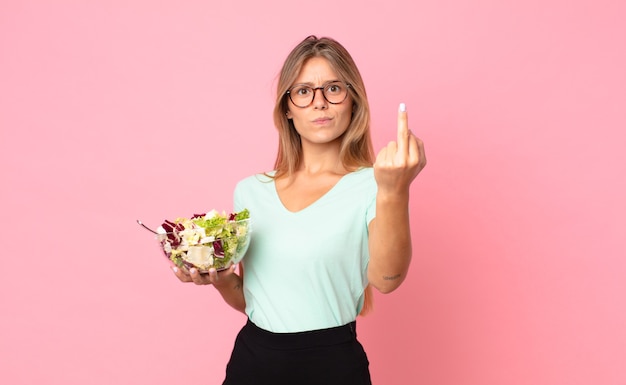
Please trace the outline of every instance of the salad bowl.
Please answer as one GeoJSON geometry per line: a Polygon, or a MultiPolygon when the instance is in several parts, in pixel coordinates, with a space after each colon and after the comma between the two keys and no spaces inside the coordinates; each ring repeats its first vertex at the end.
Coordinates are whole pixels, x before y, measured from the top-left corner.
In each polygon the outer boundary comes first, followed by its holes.
{"type": "MultiPolygon", "coordinates": [[[[223,213],[219,214],[214,210],[204,214],[197,214],[189,218],[178,218],[174,221],[165,220],[163,224],[155,231],[155,237],[164,255],[178,267],[186,272],[191,268],[195,268],[201,273],[206,273],[211,269],[224,270],[240,262],[243,258],[249,246],[251,235],[251,221],[247,210],[227,215],[223,213]]],[[[140,225],[145,226],[139,220],[140,225]]]]}

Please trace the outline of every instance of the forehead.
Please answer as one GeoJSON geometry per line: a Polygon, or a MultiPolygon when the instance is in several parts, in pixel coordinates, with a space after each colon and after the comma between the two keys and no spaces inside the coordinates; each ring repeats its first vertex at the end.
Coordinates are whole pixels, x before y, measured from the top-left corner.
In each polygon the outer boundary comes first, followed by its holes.
{"type": "Polygon", "coordinates": [[[321,84],[329,81],[338,79],[337,73],[326,58],[320,57],[314,57],[309,59],[304,63],[298,76],[296,79],[295,83],[300,83],[321,84]]]}

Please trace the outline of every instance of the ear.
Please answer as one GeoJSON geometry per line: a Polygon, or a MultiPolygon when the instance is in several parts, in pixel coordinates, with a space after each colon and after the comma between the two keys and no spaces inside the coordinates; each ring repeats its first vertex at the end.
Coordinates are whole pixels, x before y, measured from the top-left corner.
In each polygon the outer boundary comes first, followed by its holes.
{"type": "Polygon", "coordinates": [[[292,115],[290,110],[288,110],[285,115],[286,115],[287,119],[292,119],[292,115]]]}

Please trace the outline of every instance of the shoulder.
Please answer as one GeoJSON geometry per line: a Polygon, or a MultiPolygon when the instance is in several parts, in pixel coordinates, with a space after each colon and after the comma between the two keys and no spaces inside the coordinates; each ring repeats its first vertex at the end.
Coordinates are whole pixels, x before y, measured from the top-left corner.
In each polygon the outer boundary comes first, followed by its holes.
{"type": "Polygon", "coordinates": [[[374,171],[373,167],[362,167],[348,174],[348,181],[353,184],[364,185],[368,185],[374,187],[376,186],[376,183],[374,175],[374,171]]]}
{"type": "Polygon", "coordinates": [[[372,178],[374,177],[374,168],[372,167],[360,167],[351,173],[351,174],[365,179],[372,178]]]}
{"type": "Polygon", "coordinates": [[[374,176],[373,168],[369,167],[362,167],[345,175],[340,181],[337,186],[337,190],[343,193],[351,195],[353,199],[362,199],[369,201],[377,192],[377,185],[374,176]]]}
{"type": "Polygon", "coordinates": [[[237,182],[235,190],[242,190],[253,189],[258,187],[264,185],[272,184],[274,180],[272,177],[275,171],[271,171],[271,172],[255,174],[244,178],[237,182]]]}

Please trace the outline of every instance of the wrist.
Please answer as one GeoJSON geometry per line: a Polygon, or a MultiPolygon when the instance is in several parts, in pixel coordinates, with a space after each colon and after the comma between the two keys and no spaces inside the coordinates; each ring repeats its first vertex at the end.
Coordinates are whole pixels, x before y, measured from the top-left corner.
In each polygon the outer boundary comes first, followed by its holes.
{"type": "Polygon", "coordinates": [[[218,275],[218,279],[213,282],[213,285],[220,293],[234,289],[239,289],[242,284],[241,276],[240,278],[237,274],[231,273],[233,274],[229,274],[221,276],[218,275]]]}
{"type": "Polygon", "coordinates": [[[408,190],[398,190],[392,191],[379,189],[376,196],[376,200],[378,204],[404,205],[408,207],[409,199],[410,195],[408,190]]]}

